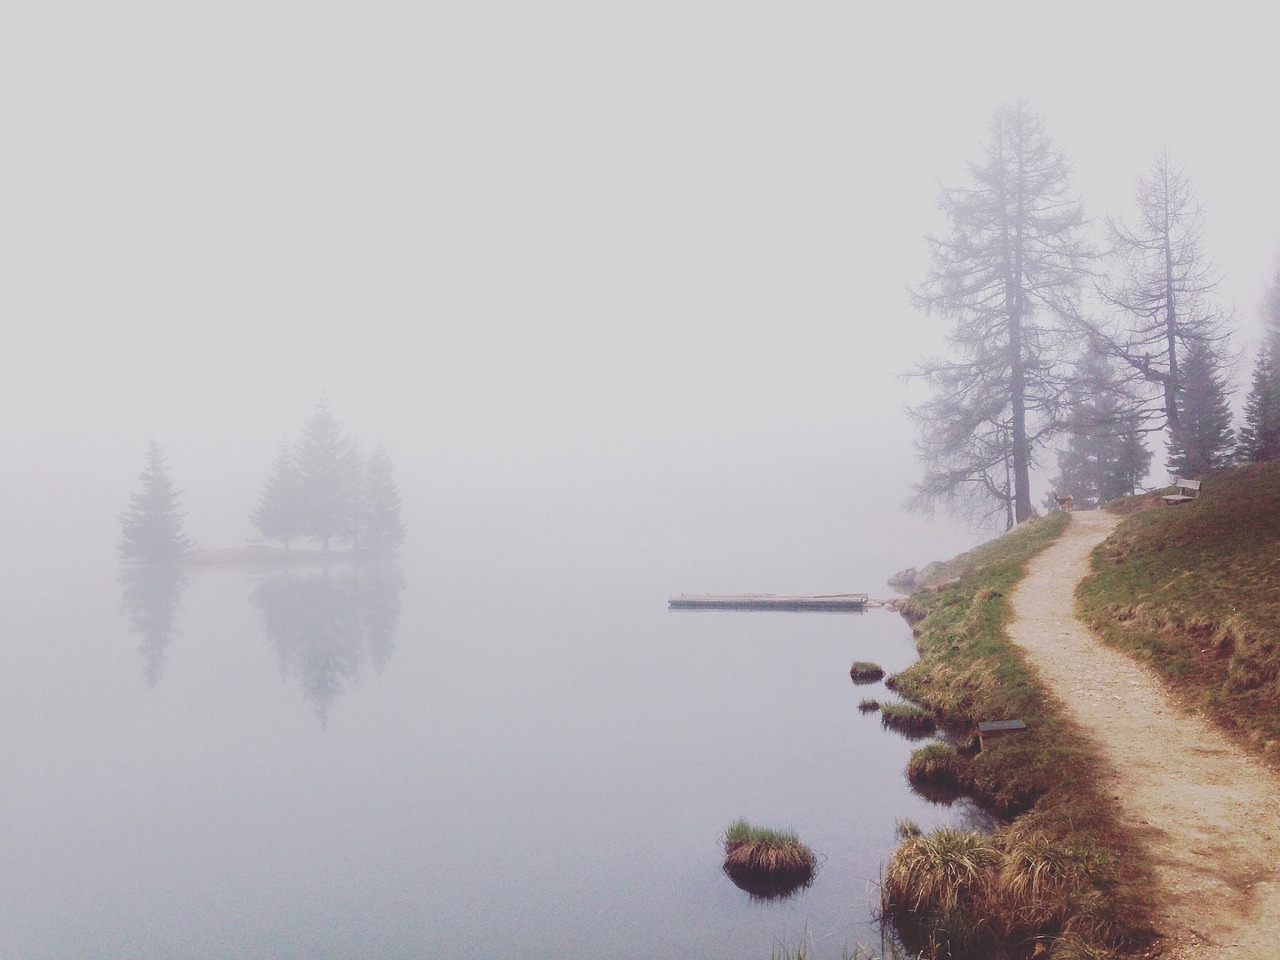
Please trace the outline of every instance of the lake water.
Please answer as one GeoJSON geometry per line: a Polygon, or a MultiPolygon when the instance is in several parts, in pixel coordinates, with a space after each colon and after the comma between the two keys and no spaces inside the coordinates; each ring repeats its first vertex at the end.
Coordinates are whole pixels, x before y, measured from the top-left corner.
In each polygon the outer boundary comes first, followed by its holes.
{"type": "Polygon", "coordinates": [[[675,592],[887,590],[873,544],[848,545],[861,559],[832,572],[830,553],[802,522],[789,537],[745,526],[734,538],[637,520],[606,523],[604,510],[499,515],[477,500],[418,530],[394,568],[188,569],[180,579],[123,579],[107,536],[71,551],[8,562],[0,739],[0,956],[29,958],[691,958],[751,960],[806,939],[819,959],[878,940],[876,881],[901,816],[929,825],[962,815],[912,795],[902,773],[912,745],[855,708],[883,687],[852,685],[847,669],[858,658],[899,670],[915,655],[908,627],[894,614],[670,612],[665,601],[675,592]],[[822,859],[813,885],[787,901],[755,902],[721,873],[720,833],[736,817],[796,830],[822,859]]]}

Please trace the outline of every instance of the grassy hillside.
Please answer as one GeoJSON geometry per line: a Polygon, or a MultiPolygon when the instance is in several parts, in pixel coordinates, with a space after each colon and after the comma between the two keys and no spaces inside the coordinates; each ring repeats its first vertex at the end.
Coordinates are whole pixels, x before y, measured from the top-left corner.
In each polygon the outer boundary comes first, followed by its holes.
{"type": "Polygon", "coordinates": [[[1016,530],[930,572],[903,610],[915,628],[921,659],[892,679],[900,693],[924,707],[959,736],[953,743],[928,745],[914,754],[908,776],[963,789],[1008,819],[993,836],[944,830],[923,836],[907,831],[885,872],[883,906],[909,949],[930,957],[1003,958],[1100,958],[1124,954],[1147,941],[1149,925],[1143,893],[1149,882],[1149,867],[1133,838],[1118,831],[1114,801],[1094,775],[1100,761],[1051,693],[1043,688],[1004,633],[1011,612],[1007,597],[1031,557],[1057,538],[1068,518],[1059,512],[1021,525],[1016,530]],[[976,753],[964,746],[964,738],[979,719],[1024,719],[1029,730],[976,753]]]}
{"type": "MultiPolygon", "coordinates": [[[[1202,709],[1248,747],[1280,770],[1280,461],[1244,467],[1204,480],[1199,500],[1173,507],[1158,506],[1133,513],[1094,554],[1091,572],[1077,593],[1082,616],[1104,639],[1154,666],[1189,706],[1202,709]]],[[[1130,502],[1118,506],[1127,511],[1141,505],[1130,502]]]]}

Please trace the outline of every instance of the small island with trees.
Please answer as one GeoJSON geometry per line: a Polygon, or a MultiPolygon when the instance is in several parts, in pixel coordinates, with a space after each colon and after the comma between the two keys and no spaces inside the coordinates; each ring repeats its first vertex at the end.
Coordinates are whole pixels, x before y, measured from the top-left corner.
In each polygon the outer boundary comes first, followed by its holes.
{"type": "Polygon", "coordinates": [[[299,440],[294,444],[283,438],[257,504],[249,515],[261,538],[244,547],[201,549],[183,533],[178,491],[169,476],[163,447],[153,438],[147,449],[140,490],[131,496],[129,509],[121,514],[122,538],[118,548],[121,559],[132,564],[167,565],[182,563],[296,562],[334,559],[336,554],[353,558],[394,556],[407,532],[400,516],[401,503],[392,460],[381,443],[375,443],[366,457],[356,441],[346,436],[323,394],[304,422],[299,440]],[[311,541],[310,549],[293,549],[296,541],[311,541]]]}

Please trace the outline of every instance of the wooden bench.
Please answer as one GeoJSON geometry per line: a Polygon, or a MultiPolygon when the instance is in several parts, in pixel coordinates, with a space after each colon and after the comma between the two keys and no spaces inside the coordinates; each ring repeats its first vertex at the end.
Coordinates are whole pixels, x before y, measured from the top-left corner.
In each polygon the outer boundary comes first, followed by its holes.
{"type": "Polygon", "coordinates": [[[1177,493],[1162,496],[1166,505],[1174,505],[1197,499],[1202,483],[1198,480],[1175,478],[1174,485],[1177,489],[1177,493]]]}

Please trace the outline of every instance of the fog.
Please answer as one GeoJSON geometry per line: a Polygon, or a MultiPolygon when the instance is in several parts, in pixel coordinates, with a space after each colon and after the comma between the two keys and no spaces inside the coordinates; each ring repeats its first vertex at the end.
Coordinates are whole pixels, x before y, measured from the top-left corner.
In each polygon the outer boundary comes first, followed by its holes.
{"type": "MultiPolygon", "coordinates": [[[[39,479],[5,501],[22,516],[67,510],[59,473],[93,477],[95,511],[120,509],[148,438],[164,443],[199,540],[231,540],[281,436],[294,431],[322,389],[351,431],[386,442],[405,479],[425,489],[465,461],[545,484],[594,464],[603,483],[694,457],[739,456],[801,432],[862,455],[839,483],[854,504],[895,512],[915,468],[903,408],[913,389],[895,376],[939,341],[941,323],[913,313],[904,291],[922,278],[938,183],[961,183],[995,105],[1025,95],[1067,150],[1091,215],[1126,211],[1133,180],[1166,145],[1208,203],[1208,251],[1224,270],[1223,298],[1238,309],[1242,343],[1257,335],[1257,306],[1280,249],[1280,204],[1265,36],[1247,17],[1175,18],[1151,4],[1035,12],[1011,5],[867,15],[829,5],[799,11],[693,3],[599,10],[583,3],[455,9],[393,5],[353,8],[268,3],[183,12],[140,5],[25,10],[5,39],[8,191],[4,228],[6,342],[0,375],[6,434],[23,463],[9,477],[39,479]]],[[[733,496],[729,462],[718,495],[733,496]]]]}
{"type": "MultiPolygon", "coordinates": [[[[642,570],[649,603],[678,591],[885,591],[892,571],[952,555],[992,535],[953,518],[907,515],[901,508],[919,471],[904,407],[924,395],[900,376],[921,354],[941,349],[942,322],[913,312],[907,290],[922,279],[939,184],[962,184],[996,105],[1025,96],[1066,151],[1090,216],[1127,213],[1133,181],[1167,147],[1207,205],[1206,251],[1223,269],[1222,297],[1238,313],[1237,347],[1259,338],[1258,306],[1280,255],[1280,137],[1275,127],[1272,39],[1253,16],[1228,9],[1180,16],[1166,4],[942,5],[862,12],[847,4],[306,4],[270,2],[205,6],[34,4],[12,13],[0,47],[5,122],[0,430],[11,457],[0,478],[3,569],[45,586],[50,610],[75,578],[114,564],[120,521],[152,437],[164,446],[191,536],[205,546],[238,546],[257,534],[248,520],[282,437],[293,438],[322,393],[352,436],[385,445],[395,465],[407,522],[406,566],[427,565],[439,581],[536,577],[543,585],[642,570]]],[[[55,650],[85,614],[50,619],[31,607],[6,625],[11,639],[39,627],[55,650]]],[[[6,684],[12,712],[61,695],[57,674],[32,691],[6,684]]],[[[120,675],[140,684],[143,670],[125,644],[120,675]]]]}

